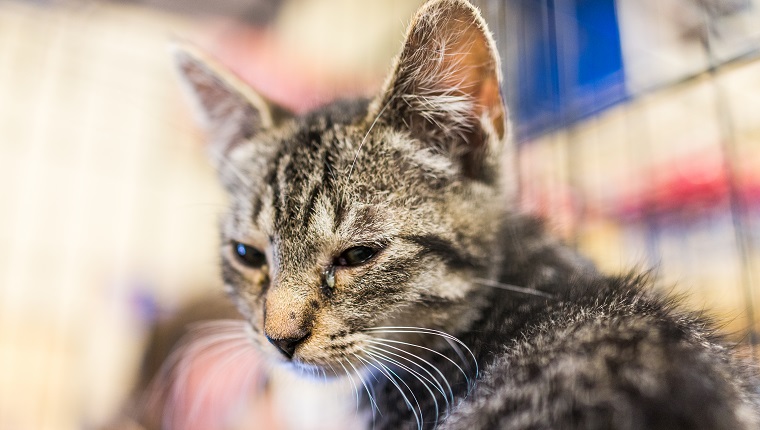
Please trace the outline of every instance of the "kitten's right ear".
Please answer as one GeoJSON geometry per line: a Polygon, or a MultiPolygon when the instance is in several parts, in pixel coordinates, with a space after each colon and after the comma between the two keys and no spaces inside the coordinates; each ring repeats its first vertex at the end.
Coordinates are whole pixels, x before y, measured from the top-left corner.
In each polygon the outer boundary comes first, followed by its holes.
{"type": "Polygon", "coordinates": [[[210,151],[213,155],[222,156],[239,144],[246,141],[262,130],[272,127],[282,117],[287,115],[287,111],[272,104],[254,91],[238,77],[208,56],[191,46],[183,44],[175,44],[172,48],[174,60],[180,76],[194,103],[196,116],[201,125],[206,129],[210,136],[210,151]]]}
{"type": "Polygon", "coordinates": [[[500,92],[501,83],[500,60],[495,43],[479,10],[467,0],[429,0],[418,11],[409,28],[401,52],[380,96],[374,100],[368,116],[369,121],[375,121],[385,113],[384,120],[392,126],[409,132],[415,138],[437,151],[446,154],[461,167],[462,174],[467,178],[489,182],[498,177],[502,151],[509,132],[506,108],[500,92]]]}

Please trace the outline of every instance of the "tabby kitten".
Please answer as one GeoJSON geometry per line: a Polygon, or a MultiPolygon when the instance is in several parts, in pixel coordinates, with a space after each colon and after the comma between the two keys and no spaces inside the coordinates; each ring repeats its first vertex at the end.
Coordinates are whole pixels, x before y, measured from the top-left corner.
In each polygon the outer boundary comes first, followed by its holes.
{"type": "Polygon", "coordinates": [[[432,0],[422,7],[411,24],[401,52],[380,95],[373,99],[338,102],[298,117],[268,101],[209,59],[187,47],[176,51],[176,62],[198,105],[222,181],[231,198],[231,208],[221,224],[223,277],[227,288],[250,327],[250,339],[269,359],[297,368],[351,379],[361,396],[369,427],[377,429],[751,429],[760,428],[758,382],[754,370],[737,359],[706,320],[649,291],[647,276],[611,277],[600,273],[573,251],[547,236],[539,221],[518,212],[508,117],[500,92],[500,61],[486,24],[476,9],[465,0],[432,0]]]}

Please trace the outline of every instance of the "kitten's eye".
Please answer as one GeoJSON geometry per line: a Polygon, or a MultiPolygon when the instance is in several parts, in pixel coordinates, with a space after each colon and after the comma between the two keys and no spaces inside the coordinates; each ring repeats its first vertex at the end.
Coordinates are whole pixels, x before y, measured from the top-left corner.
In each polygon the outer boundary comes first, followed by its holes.
{"type": "Polygon", "coordinates": [[[248,245],[237,242],[232,242],[234,252],[239,262],[246,266],[253,268],[260,268],[266,264],[266,257],[264,253],[248,245]]]}
{"type": "Polygon", "coordinates": [[[373,257],[378,252],[375,249],[363,246],[350,248],[342,253],[335,261],[335,266],[348,266],[348,267],[361,265],[373,257]]]}

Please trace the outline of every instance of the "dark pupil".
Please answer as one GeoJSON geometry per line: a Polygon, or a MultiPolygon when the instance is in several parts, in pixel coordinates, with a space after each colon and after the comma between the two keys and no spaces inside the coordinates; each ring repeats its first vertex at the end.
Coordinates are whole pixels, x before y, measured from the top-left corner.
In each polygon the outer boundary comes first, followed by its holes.
{"type": "Polygon", "coordinates": [[[350,248],[342,253],[335,263],[340,266],[354,266],[362,264],[374,256],[376,252],[374,249],[367,247],[360,246],[358,247],[350,248]]]}
{"type": "Polygon", "coordinates": [[[263,266],[266,262],[266,258],[264,254],[256,249],[250,246],[240,243],[235,242],[233,245],[237,256],[239,261],[245,265],[250,267],[257,268],[263,266]]]}

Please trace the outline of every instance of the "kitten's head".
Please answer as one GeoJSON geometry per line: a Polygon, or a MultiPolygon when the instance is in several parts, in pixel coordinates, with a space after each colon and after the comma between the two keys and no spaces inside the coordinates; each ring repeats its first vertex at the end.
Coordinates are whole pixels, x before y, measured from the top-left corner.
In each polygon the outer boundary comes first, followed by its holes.
{"type": "Polygon", "coordinates": [[[231,208],[221,224],[223,279],[245,317],[250,321],[255,342],[273,357],[330,371],[349,363],[360,365],[376,339],[395,338],[433,346],[433,340],[378,327],[416,327],[460,333],[477,317],[482,300],[473,279],[490,277],[500,258],[495,246],[499,221],[512,193],[505,192],[501,173],[508,131],[507,117],[500,93],[499,59],[488,30],[476,9],[464,0],[433,0],[422,7],[411,24],[402,50],[380,95],[370,102],[337,103],[297,118],[274,106],[210,60],[187,48],[177,51],[178,68],[191,89],[212,141],[210,148],[231,199],[231,208]]]}

